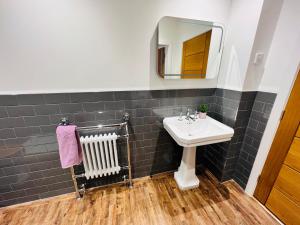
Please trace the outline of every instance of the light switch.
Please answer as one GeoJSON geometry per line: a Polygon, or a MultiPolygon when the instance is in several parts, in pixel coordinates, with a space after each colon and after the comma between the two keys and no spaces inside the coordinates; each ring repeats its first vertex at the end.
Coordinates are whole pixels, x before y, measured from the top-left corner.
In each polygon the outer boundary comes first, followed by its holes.
{"type": "Polygon", "coordinates": [[[255,55],[253,63],[256,65],[260,64],[263,60],[264,56],[264,53],[262,52],[257,52],[255,55]]]}

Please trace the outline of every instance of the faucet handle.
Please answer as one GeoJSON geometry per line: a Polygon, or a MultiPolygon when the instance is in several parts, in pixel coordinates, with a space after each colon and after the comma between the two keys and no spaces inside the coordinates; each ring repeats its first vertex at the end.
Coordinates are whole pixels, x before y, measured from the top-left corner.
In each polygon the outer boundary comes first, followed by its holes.
{"type": "Polygon", "coordinates": [[[194,120],[198,119],[197,118],[198,113],[197,110],[195,110],[194,115],[194,120]]]}
{"type": "Polygon", "coordinates": [[[181,121],[183,120],[182,115],[183,117],[183,112],[181,110],[178,120],[181,121]]]}
{"type": "Polygon", "coordinates": [[[188,107],[187,112],[187,116],[191,115],[190,114],[190,109],[188,107]]]}

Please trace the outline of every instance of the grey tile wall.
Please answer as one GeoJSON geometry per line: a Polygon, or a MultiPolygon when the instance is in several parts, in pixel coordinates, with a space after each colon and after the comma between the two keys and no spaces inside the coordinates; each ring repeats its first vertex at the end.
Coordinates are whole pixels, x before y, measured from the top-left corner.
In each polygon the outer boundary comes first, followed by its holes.
{"type": "MultiPolygon", "coordinates": [[[[256,92],[240,92],[213,88],[207,89],[168,90],[138,91],[105,92],[93,93],[67,93],[31,95],[0,96],[0,206],[8,205],[56,195],[73,191],[73,186],[69,170],[63,170],[60,166],[55,130],[60,118],[67,117],[78,126],[84,126],[113,123],[119,122],[124,112],[129,112],[131,116],[130,126],[133,172],[134,177],[139,177],[176,169],[179,165],[182,152],[181,148],[172,139],[163,128],[162,123],[163,118],[167,116],[179,115],[181,111],[185,112],[189,108],[194,109],[202,103],[208,103],[210,111],[209,115],[234,128],[235,134],[231,142],[221,143],[204,147],[196,154],[199,164],[203,163],[221,180],[233,178],[241,180],[240,174],[235,173],[235,168],[239,168],[243,159],[246,155],[250,159],[249,143],[252,147],[258,145],[259,138],[253,130],[262,133],[271,109],[272,99],[267,93],[258,93],[255,99],[256,92]],[[243,141],[247,141],[248,145],[243,145],[243,141]],[[250,112],[251,118],[248,124],[250,112]]],[[[115,177],[88,182],[88,187],[121,180],[123,173],[115,177]]],[[[126,163],[126,150],[124,142],[119,141],[120,163],[126,163]]],[[[83,168],[78,165],[75,172],[80,173],[83,168]]]]}
{"type": "MultiPolygon", "coordinates": [[[[271,93],[265,93],[271,96],[266,97],[261,95],[261,93],[253,92],[241,92],[221,89],[217,89],[215,95],[215,103],[213,115],[216,119],[234,128],[235,133],[231,141],[207,146],[207,148],[202,159],[207,167],[222,181],[234,178],[237,180],[239,178],[236,174],[236,170],[240,167],[241,155],[241,151],[245,141],[245,135],[251,120],[249,120],[251,114],[256,115],[254,111],[256,106],[257,109],[262,100],[266,98],[269,102],[265,109],[270,113],[271,108],[269,103],[275,100],[270,97],[275,95],[271,93]],[[260,98],[260,101],[256,100],[260,98]]],[[[252,164],[249,164],[247,168],[252,168],[252,164]]],[[[265,117],[265,124],[267,121],[268,117],[265,117]]],[[[259,144],[256,140],[254,144],[259,145],[259,144]]]]}
{"type": "MultiPolygon", "coordinates": [[[[63,170],[60,166],[55,130],[60,118],[67,117],[77,125],[82,126],[95,125],[100,123],[105,124],[119,122],[124,112],[129,112],[131,116],[130,125],[133,171],[134,178],[176,169],[180,161],[181,150],[162,127],[162,119],[166,116],[178,115],[181,111],[185,111],[189,108],[195,109],[200,103],[207,103],[213,108],[215,89],[204,89],[198,90],[191,89],[187,90],[168,90],[115,92],[51,94],[4,96],[0,96],[0,206],[4,206],[74,191],[69,170],[63,170]]],[[[120,142],[121,159],[125,162],[126,157],[124,143],[120,142]]],[[[91,186],[99,184],[101,180],[96,180],[91,186]]],[[[77,171],[83,170],[78,166],[77,171]]],[[[114,180],[107,180],[108,183],[114,180]]]]}
{"type": "Polygon", "coordinates": [[[235,159],[238,155],[237,151],[239,151],[240,143],[241,139],[242,131],[240,127],[236,127],[237,118],[239,118],[238,113],[241,100],[242,96],[242,92],[230,90],[220,89],[216,89],[215,96],[214,110],[212,115],[216,119],[231,127],[235,129],[235,134],[230,142],[219,143],[207,146],[204,152],[203,161],[206,167],[210,169],[219,180],[225,180],[230,176],[231,172],[234,167],[235,159]]]}
{"type": "Polygon", "coordinates": [[[233,178],[233,177],[238,160],[241,148],[242,147],[244,138],[252,108],[256,96],[256,92],[242,92],[241,94],[240,101],[238,107],[236,116],[235,123],[232,127],[234,128],[234,132],[235,132],[233,137],[229,144],[226,156],[226,162],[224,166],[222,179],[220,180],[227,180],[233,178]]]}
{"type": "Polygon", "coordinates": [[[234,178],[242,187],[245,187],[249,177],[259,145],[275,99],[277,95],[273,93],[255,92],[241,92],[221,89],[217,89],[215,95],[215,103],[213,115],[214,118],[234,128],[235,133],[231,141],[207,146],[206,150],[202,159],[206,167],[210,169],[218,179],[222,181],[234,178]]]}
{"type": "Polygon", "coordinates": [[[273,106],[274,102],[276,98],[276,93],[257,92],[257,94],[254,102],[245,133],[242,145],[239,156],[237,160],[234,176],[233,176],[236,181],[244,188],[245,188],[257,153],[263,134],[273,106]]]}

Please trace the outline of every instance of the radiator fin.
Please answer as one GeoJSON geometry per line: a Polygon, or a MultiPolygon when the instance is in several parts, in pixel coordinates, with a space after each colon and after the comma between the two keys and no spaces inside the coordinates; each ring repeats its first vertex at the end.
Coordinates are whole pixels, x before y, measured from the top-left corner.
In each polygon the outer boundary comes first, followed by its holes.
{"type": "Polygon", "coordinates": [[[91,179],[99,177],[106,176],[114,174],[118,174],[120,170],[118,159],[118,154],[116,142],[118,137],[114,132],[113,134],[109,133],[109,134],[100,135],[82,136],[80,138],[80,142],[82,150],[83,156],[83,164],[85,171],[85,175],[87,179],[91,179]]]}

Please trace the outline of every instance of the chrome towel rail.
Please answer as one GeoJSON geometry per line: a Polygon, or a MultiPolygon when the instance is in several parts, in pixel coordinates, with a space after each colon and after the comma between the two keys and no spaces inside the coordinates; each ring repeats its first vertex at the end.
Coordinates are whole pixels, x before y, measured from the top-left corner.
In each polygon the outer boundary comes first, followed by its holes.
{"type": "MultiPolygon", "coordinates": [[[[78,138],[80,141],[80,137],[79,132],[83,131],[87,131],[100,130],[104,128],[124,127],[125,129],[125,134],[123,135],[118,135],[117,138],[125,138],[126,140],[127,154],[127,164],[126,166],[122,166],[121,169],[125,169],[128,170],[128,178],[127,180],[124,176],[124,182],[128,181],[130,189],[133,185],[132,179],[131,160],[131,152],[129,140],[129,131],[128,127],[129,115],[128,113],[125,113],[123,117],[124,122],[116,124],[100,125],[95,126],[77,127],[76,130],[76,134],[78,138]]],[[[77,178],[84,178],[86,174],[75,174],[74,169],[75,168],[71,167],[71,172],[72,178],[74,185],[77,199],[82,197],[84,192],[85,192],[85,187],[84,183],[79,189],[78,187],[77,178]]],[[[59,124],[62,125],[69,125],[70,121],[66,118],[62,118],[59,124]]]]}

